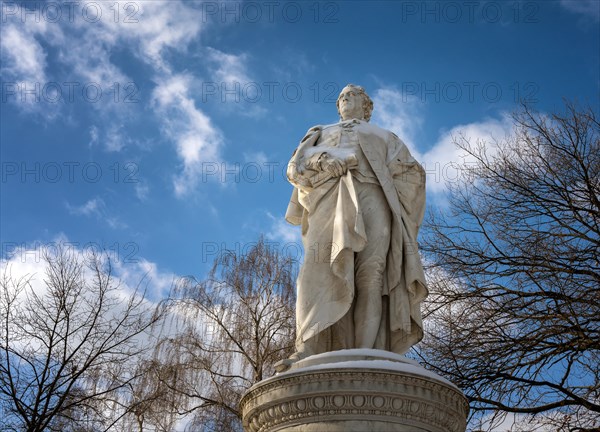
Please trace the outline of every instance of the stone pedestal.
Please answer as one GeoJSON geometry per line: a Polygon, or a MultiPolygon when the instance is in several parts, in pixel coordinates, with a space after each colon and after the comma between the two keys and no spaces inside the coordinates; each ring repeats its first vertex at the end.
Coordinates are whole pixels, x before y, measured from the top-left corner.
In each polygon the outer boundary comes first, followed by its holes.
{"type": "Polygon", "coordinates": [[[338,351],[312,356],[295,363],[289,370],[257,383],[241,399],[244,427],[247,432],[273,432],[277,431],[306,432],[465,432],[468,403],[461,391],[447,380],[421,367],[415,362],[397,354],[378,350],[355,349],[338,351]]]}

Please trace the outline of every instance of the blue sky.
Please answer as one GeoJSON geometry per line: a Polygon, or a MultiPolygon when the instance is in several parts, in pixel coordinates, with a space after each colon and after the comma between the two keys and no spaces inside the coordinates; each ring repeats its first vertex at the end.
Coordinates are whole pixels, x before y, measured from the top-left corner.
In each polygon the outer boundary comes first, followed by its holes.
{"type": "Polygon", "coordinates": [[[337,122],[335,97],[347,82],[364,86],[376,104],[372,122],[398,133],[428,170],[428,204],[444,206],[444,180],[452,180],[458,175],[452,164],[462,160],[451,144],[451,136],[461,132],[474,139],[502,138],[511,129],[507,115],[522,97],[543,113],[561,109],[565,97],[598,107],[600,92],[600,3],[596,1],[499,1],[452,2],[420,1],[272,2],[204,2],[156,1],[55,3],[2,1],[1,26],[0,235],[3,261],[7,262],[16,250],[35,251],[56,241],[68,241],[78,250],[106,248],[114,255],[122,275],[138,275],[148,271],[166,290],[170,274],[203,276],[220,248],[243,250],[261,234],[291,253],[299,251],[299,231],[282,220],[292,188],[284,177],[286,163],[306,130],[313,125],[337,122]]]}

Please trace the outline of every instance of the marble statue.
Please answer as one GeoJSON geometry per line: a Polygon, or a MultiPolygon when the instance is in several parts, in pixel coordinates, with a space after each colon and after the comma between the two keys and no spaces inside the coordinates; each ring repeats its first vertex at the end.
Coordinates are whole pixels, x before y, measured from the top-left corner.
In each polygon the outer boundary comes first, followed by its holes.
{"type": "Polygon", "coordinates": [[[393,133],[369,123],[374,104],[362,87],[349,84],[340,93],[336,104],[342,121],[335,124],[315,126],[308,130],[289,162],[287,175],[294,188],[286,215],[287,222],[301,226],[305,257],[297,282],[297,328],[296,353],[279,364],[278,370],[283,371],[296,361],[315,354],[344,349],[362,348],[387,350],[401,355],[423,337],[420,304],[428,294],[417,246],[417,234],[424,214],[425,198],[425,174],[423,168],[411,155],[405,144],[393,133]]]}
{"type": "Polygon", "coordinates": [[[297,329],[296,352],[276,365],[277,374],[253,385],[239,401],[245,432],[365,432],[465,432],[470,402],[455,385],[402,355],[423,336],[420,306],[427,292],[416,240],[424,212],[425,196],[425,173],[401,140],[391,132],[370,124],[373,103],[363,88],[349,84],[341,91],[337,103],[341,121],[335,124],[316,126],[308,130],[288,164],[287,175],[294,188],[286,215],[287,221],[301,226],[305,257],[297,282],[297,329]]]}

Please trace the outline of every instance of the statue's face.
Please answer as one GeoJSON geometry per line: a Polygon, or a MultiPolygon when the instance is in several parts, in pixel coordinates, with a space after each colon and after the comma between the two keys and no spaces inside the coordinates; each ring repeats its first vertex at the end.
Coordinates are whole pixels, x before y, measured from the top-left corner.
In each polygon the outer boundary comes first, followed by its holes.
{"type": "Polygon", "coordinates": [[[355,119],[364,119],[363,99],[360,93],[351,87],[346,87],[341,91],[339,98],[339,109],[342,120],[355,119]]]}

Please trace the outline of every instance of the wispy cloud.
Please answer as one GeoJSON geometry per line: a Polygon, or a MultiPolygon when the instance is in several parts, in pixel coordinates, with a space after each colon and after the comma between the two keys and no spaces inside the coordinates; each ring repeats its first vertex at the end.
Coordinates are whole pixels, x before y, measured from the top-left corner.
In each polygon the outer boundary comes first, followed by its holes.
{"type": "Polygon", "coordinates": [[[246,68],[247,54],[234,55],[226,53],[214,48],[207,48],[208,58],[211,64],[211,77],[216,81],[220,83],[227,83],[232,84],[237,83],[243,85],[251,81],[249,77],[248,77],[246,68]]]}
{"type": "Polygon", "coordinates": [[[190,95],[191,75],[180,74],[174,76],[156,86],[152,96],[153,105],[157,112],[163,119],[163,129],[167,137],[175,142],[178,155],[183,164],[183,171],[174,177],[174,189],[177,196],[183,196],[192,191],[200,179],[206,163],[220,163],[223,143],[222,133],[213,124],[211,120],[207,115],[197,108],[194,101],[190,95]]]}
{"type": "Polygon", "coordinates": [[[59,43],[63,39],[61,29],[44,20],[22,19],[25,7],[14,2],[10,5],[2,3],[2,25],[0,25],[0,71],[3,81],[5,95],[9,93],[14,97],[7,98],[25,112],[42,114],[45,119],[53,119],[57,116],[55,104],[49,104],[40,97],[43,88],[48,81],[48,63],[47,54],[41,42],[50,43],[59,43]]]}
{"type": "Polygon", "coordinates": [[[424,147],[415,140],[425,121],[422,111],[422,103],[416,98],[405,95],[395,89],[381,88],[375,91],[373,99],[375,107],[372,122],[395,133],[404,141],[411,153],[424,167],[427,173],[427,190],[436,193],[445,192],[447,182],[461,181],[466,173],[463,168],[474,162],[473,158],[467,155],[455,145],[455,140],[463,137],[472,143],[483,142],[490,146],[498,140],[502,140],[512,132],[513,124],[509,113],[500,113],[498,118],[488,118],[478,122],[474,122],[457,125],[442,133],[433,145],[426,151],[420,150],[424,147]]]}
{"type": "Polygon", "coordinates": [[[442,192],[446,190],[446,184],[464,180],[464,176],[469,173],[463,169],[475,163],[475,159],[456,146],[454,141],[465,139],[474,145],[478,143],[484,143],[493,151],[494,142],[504,140],[513,131],[513,123],[509,114],[503,113],[497,118],[489,118],[482,121],[464,124],[455,126],[441,135],[433,147],[422,155],[415,156],[425,167],[427,174],[427,190],[433,192],[442,192]]]}
{"type": "Polygon", "coordinates": [[[138,142],[126,133],[124,124],[120,123],[117,119],[115,119],[105,125],[92,125],[89,129],[89,133],[90,137],[89,146],[93,147],[97,146],[108,152],[119,152],[130,145],[138,142]]]}
{"type": "Polygon", "coordinates": [[[89,200],[83,204],[78,206],[74,206],[66,202],[66,206],[68,210],[72,215],[95,216],[100,216],[102,211],[105,206],[104,201],[100,198],[94,198],[89,200]]]}
{"type": "Polygon", "coordinates": [[[90,139],[89,146],[91,147],[97,144],[98,143],[99,135],[99,130],[97,126],[93,125],[89,128],[90,139]]]}
{"type": "Polygon", "coordinates": [[[113,229],[124,229],[128,227],[128,225],[115,216],[111,215],[103,199],[98,197],[95,197],[80,205],[73,205],[67,202],[65,205],[70,214],[78,216],[92,217],[105,222],[113,229]]]}
{"type": "Polygon", "coordinates": [[[600,21],[600,2],[597,0],[560,0],[560,5],[568,11],[582,15],[587,18],[591,19],[595,21],[600,21]]]}
{"type": "Polygon", "coordinates": [[[110,125],[106,134],[106,142],[105,146],[108,151],[117,152],[121,150],[129,139],[123,135],[122,129],[123,125],[110,125]]]}
{"type": "MultiPolygon", "coordinates": [[[[47,291],[47,287],[43,280],[46,271],[45,255],[56,253],[58,246],[62,247],[68,258],[76,260],[85,264],[90,264],[94,253],[104,251],[111,264],[113,277],[121,283],[116,284],[120,295],[126,298],[140,286],[146,289],[147,301],[158,302],[165,297],[177,276],[170,272],[161,270],[156,263],[149,261],[130,251],[126,254],[107,247],[101,244],[88,243],[84,245],[71,241],[63,234],[59,234],[49,242],[35,241],[28,245],[23,245],[15,248],[6,256],[0,257],[0,272],[8,272],[16,280],[22,277],[30,276],[31,287],[38,295],[43,296],[47,291]]],[[[87,281],[92,281],[92,274],[85,268],[83,275],[87,281]]]]}
{"type": "Polygon", "coordinates": [[[210,92],[216,92],[218,97],[212,100],[220,102],[217,106],[225,112],[250,117],[260,117],[266,114],[267,110],[258,104],[253,102],[254,93],[258,84],[250,75],[248,68],[248,61],[249,55],[246,53],[236,54],[226,53],[217,49],[210,47],[206,49],[206,55],[209,80],[204,84],[210,87],[210,92]]]}
{"type": "Polygon", "coordinates": [[[125,38],[129,38],[138,44],[138,54],[141,59],[151,64],[156,70],[171,71],[171,66],[164,55],[170,50],[179,51],[187,51],[188,44],[198,37],[202,29],[202,16],[200,10],[189,6],[183,1],[171,1],[167,3],[150,1],[139,3],[139,19],[137,23],[128,23],[123,20],[119,21],[117,25],[125,38]]]}
{"type": "MultiPolygon", "coordinates": [[[[120,152],[134,142],[123,125],[123,119],[135,114],[134,105],[125,103],[114,103],[115,96],[122,102],[126,95],[125,86],[130,84],[139,88],[123,70],[115,59],[115,52],[123,50],[139,59],[149,69],[148,73],[157,84],[151,93],[150,107],[167,139],[172,142],[183,166],[182,170],[174,175],[174,191],[177,196],[185,195],[197,186],[204,162],[220,162],[224,137],[206,112],[197,107],[190,87],[196,80],[191,73],[178,73],[173,61],[173,54],[185,52],[190,44],[198,39],[203,29],[202,11],[181,1],[172,1],[167,4],[163,2],[134,2],[125,4],[93,3],[100,19],[95,23],[85,18],[84,5],[75,3],[71,12],[74,19],[64,19],[54,23],[43,19],[39,24],[30,18],[25,24],[21,18],[20,6],[2,27],[2,76],[15,80],[38,82],[43,86],[46,81],[75,81],[81,84],[75,89],[80,91],[83,84],[93,83],[105,96],[97,103],[90,104],[98,114],[95,123],[89,130],[91,146],[99,145],[108,152],[120,152]],[[54,76],[58,71],[65,71],[61,77],[54,76]]],[[[249,55],[242,53],[230,54],[215,48],[206,47],[205,71],[216,83],[237,83],[238,87],[250,81],[246,63],[249,55]]],[[[257,106],[244,107],[234,103],[229,109],[245,108],[240,112],[248,116],[260,115],[264,110],[257,106]]],[[[63,108],[39,103],[38,108],[54,115],[63,108]]],[[[147,188],[141,187],[136,190],[138,197],[146,197],[147,188]]]]}
{"type": "Polygon", "coordinates": [[[301,236],[300,229],[296,226],[291,225],[285,221],[284,217],[277,217],[267,211],[267,216],[271,223],[270,229],[265,235],[267,239],[281,244],[294,243],[301,245],[301,236]]]}
{"type": "Polygon", "coordinates": [[[8,78],[30,83],[42,83],[46,81],[45,69],[46,65],[46,55],[44,50],[35,37],[37,32],[29,29],[27,27],[21,28],[10,22],[2,26],[0,45],[2,49],[2,75],[8,78]]]}
{"type": "Polygon", "coordinates": [[[244,152],[243,155],[245,164],[246,163],[251,163],[256,164],[260,166],[265,166],[269,163],[269,159],[265,153],[261,151],[257,151],[259,152],[244,152]]]}
{"type": "MultiPolygon", "coordinates": [[[[148,1],[150,2],[133,2],[125,4],[93,3],[101,9],[99,22],[93,24],[81,18],[75,20],[69,27],[70,33],[80,36],[60,47],[63,62],[72,66],[80,75],[96,82],[112,84],[121,73],[111,59],[115,49],[125,47],[137,57],[156,71],[170,73],[171,67],[167,59],[169,51],[185,51],[189,43],[197,38],[202,28],[199,11],[180,1],[172,1],[168,3],[148,1]]],[[[81,10],[77,10],[74,16],[83,16],[81,10]]]]}
{"type": "Polygon", "coordinates": [[[371,121],[385,129],[390,130],[400,137],[408,147],[412,154],[416,156],[417,150],[414,140],[423,123],[422,104],[416,97],[404,95],[398,90],[391,88],[381,88],[376,90],[372,98],[374,105],[373,117],[371,121]]]}
{"type": "MultiPolygon", "coordinates": [[[[163,2],[138,2],[122,3],[94,2],[91,8],[89,4],[74,3],[68,6],[56,3],[62,18],[55,21],[39,18],[40,10],[26,12],[25,7],[15,3],[3,10],[3,23],[1,27],[2,77],[6,81],[24,84],[28,90],[40,86],[39,94],[45,95],[42,89],[51,82],[61,86],[62,98],[71,97],[64,94],[72,91],[77,97],[74,103],[83,102],[98,112],[99,120],[96,126],[96,138],[105,125],[113,125],[116,116],[122,119],[123,113],[132,114],[133,104],[124,102],[139,86],[116,64],[115,53],[122,50],[136,57],[150,67],[151,73],[171,75],[171,68],[169,59],[172,52],[184,52],[192,41],[196,40],[203,28],[199,10],[179,1],[172,1],[167,4],[163,2]],[[74,85],[69,88],[63,86],[64,81],[74,85]],[[87,85],[91,96],[83,90],[87,85]]],[[[56,118],[64,108],[61,104],[50,103],[46,100],[35,101],[33,96],[28,96],[25,104],[20,102],[22,93],[19,89],[17,97],[11,98],[21,110],[39,112],[49,118],[56,118]]],[[[110,138],[102,141],[108,151],[120,151],[126,142],[113,127],[106,134],[110,138]]],[[[40,9],[42,4],[35,3],[34,8],[40,9]]]]}
{"type": "Polygon", "coordinates": [[[136,196],[140,201],[144,201],[148,198],[150,190],[149,186],[145,182],[139,181],[135,184],[135,190],[136,196]]]}

